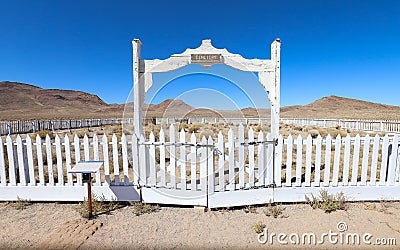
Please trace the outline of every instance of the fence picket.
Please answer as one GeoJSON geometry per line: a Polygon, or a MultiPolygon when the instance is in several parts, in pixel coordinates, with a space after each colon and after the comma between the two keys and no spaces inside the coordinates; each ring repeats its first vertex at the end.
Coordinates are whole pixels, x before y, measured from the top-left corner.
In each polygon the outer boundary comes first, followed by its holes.
{"type": "MultiPolygon", "coordinates": [[[[214,163],[214,155],[213,150],[215,150],[211,147],[206,147],[207,149],[207,153],[208,157],[207,162],[208,160],[208,169],[207,173],[208,183],[208,195],[212,195],[214,193],[215,189],[215,182],[214,163]]],[[[210,145],[215,145],[211,136],[209,136],[207,144],[210,145]]]]}
{"type": "Polygon", "coordinates": [[[124,185],[129,185],[130,180],[129,175],[128,155],[127,150],[127,142],[126,135],[123,133],[121,137],[122,149],[122,161],[123,167],[124,181],[124,185]]]}
{"type": "MultiPolygon", "coordinates": [[[[185,145],[181,145],[180,148],[180,157],[178,162],[179,162],[181,172],[180,176],[181,174],[181,188],[182,190],[186,190],[187,189],[186,180],[186,147],[185,145]]],[[[179,138],[179,142],[184,144],[186,141],[185,135],[185,131],[183,129],[180,131],[179,138]]]]}
{"type": "Polygon", "coordinates": [[[376,177],[377,171],[378,155],[380,138],[377,133],[374,138],[372,153],[371,173],[370,176],[370,184],[372,185],[376,185],[376,177]]]}
{"type": "Polygon", "coordinates": [[[303,156],[302,149],[303,143],[301,135],[298,135],[296,142],[297,146],[296,157],[296,179],[295,186],[299,187],[300,185],[301,187],[302,177],[302,154],[303,156]]]}
{"type": "Polygon", "coordinates": [[[169,147],[170,155],[170,164],[169,168],[170,180],[170,184],[172,188],[176,188],[176,149],[174,145],[171,145],[175,143],[175,141],[176,129],[172,123],[170,126],[170,140],[171,146],[169,147]]]}
{"type": "Polygon", "coordinates": [[[73,183],[72,174],[68,174],[68,173],[71,169],[71,157],[70,140],[68,134],[66,134],[64,138],[64,145],[66,162],[67,174],[67,179],[68,185],[71,185],[72,187],[73,183]]]}
{"type": "Polygon", "coordinates": [[[381,164],[379,181],[379,185],[385,185],[386,183],[386,179],[388,163],[388,158],[389,144],[389,140],[388,135],[385,135],[383,139],[382,148],[382,157],[381,164]]]}
{"type": "Polygon", "coordinates": [[[324,175],[324,183],[323,181],[324,186],[329,186],[330,176],[330,174],[331,150],[332,139],[330,135],[328,134],[327,138],[326,136],[325,154],[325,158],[324,175]]]}
{"type": "Polygon", "coordinates": [[[160,175],[161,173],[160,182],[160,186],[162,187],[166,187],[166,174],[165,155],[165,145],[162,144],[165,143],[165,134],[163,129],[161,127],[159,135],[161,145],[160,146],[160,158],[159,156],[160,162],[160,175]]]}
{"type": "Polygon", "coordinates": [[[16,141],[17,145],[17,158],[19,177],[19,182],[22,186],[26,186],[26,179],[24,163],[24,158],[23,149],[22,138],[19,136],[21,135],[17,135],[16,141]]]}
{"type": "Polygon", "coordinates": [[[245,162],[244,142],[244,128],[242,124],[240,124],[238,128],[238,140],[239,146],[238,144],[239,150],[239,188],[244,188],[245,186],[244,181],[245,165],[244,160],[245,162]]]}
{"type": "MultiPolygon", "coordinates": [[[[200,157],[200,188],[202,191],[206,191],[207,178],[206,174],[207,176],[207,147],[200,147],[201,156],[200,157]]],[[[207,141],[204,135],[201,140],[201,144],[203,145],[207,144],[207,141]]]]}
{"type": "Polygon", "coordinates": [[[5,186],[7,185],[7,181],[6,170],[4,158],[5,157],[4,152],[4,146],[2,137],[0,135],[0,174],[1,186],[5,186]]]}
{"type": "Polygon", "coordinates": [[[347,186],[349,181],[349,175],[350,161],[350,157],[351,139],[349,135],[347,135],[345,139],[344,157],[344,161],[343,174],[342,182],[344,186],[347,186]]]}
{"type": "MultiPolygon", "coordinates": [[[[150,173],[149,184],[152,188],[153,187],[156,185],[156,179],[157,175],[156,171],[155,152],[155,145],[151,145],[149,147],[149,167],[150,173]]],[[[155,138],[153,132],[151,132],[149,136],[149,142],[152,144],[154,144],[155,140],[155,138]]]]}
{"type": "Polygon", "coordinates": [[[279,134],[278,140],[278,144],[275,149],[275,151],[274,153],[276,158],[275,165],[275,169],[274,173],[275,177],[274,176],[275,184],[278,187],[282,186],[281,174],[282,168],[282,157],[283,141],[283,137],[280,135],[279,134]]]}
{"type": "Polygon", "coordinates": [[[389,160],[389,163],[387,177],[387,185],[392,186],[395,184],[396,172],[396,168],[398,156],[398,136],[397,134],[393,137],[393,141],[391,153],[389,160]]]}
{"type": "Polygon", "coordinates": [[[52,150],[52,145],[51,140],[49,135],[47,134],[45,139],[46,147],[47,159],[48,179],[48,183],[50,186],[54,186],[54,176],[53,167],[52,150]]]}
{"type": "Polygon", "coordinates": [[[84,136],[83,144],[84,148],[84,157],[85,161],[90,161],[90,147],[88,137],[86,133],[84,136]]]}
{"type": "Polygon", "coordinates": [[[359,159],[360,145],[360,137],[358,133],[355,138],[354,148],[353,153],[353,161],[352,172],[352,176],[351,180],[350,185],[354,185],[353,186],[357,184],[358,172],[359,159]]]}
{"type": "Polygon", "coordinates": [[[222,133],[221,134],[221,130],[218,134],[218,136],[217,147],[220,153],[218,157],[218,166],[219,172],[218,177],[219,175],[219,191],[225,191],[225,179],[224,168],[225,158],[224,141],[222,133]]]}
{"type": "Polygon", "coordinates": [[[62,164],[63,164],[62,160],[61,143],[60,139],[58,135],[56,135],[55,140],[56,148],[57,166],[57,185],[61,186],[64,185],[64,177],[63,168],[62,164]]]}
{"type": "Polygon", "coordinates": [[[334,162],[333,169],[332,186],[338,186],[339,170],[340,159],[341,151],[341,141],[342,139],[340,134],[338,134],[336,138],[335,145],[334,162]]]}
{"type": "MultiPolygon", "coordinates": [[[[191,154],[190,152],[191,172],[191,190],[194,191],[197,189],[196,176],[197,176],[196,163],[196,147],[194,146],[193,145],[190,149],[191,154]]],[[[193,131],[190,137],[190,138],[190,140],[191,144],[195,145],[196,143],[196,137],[193,131]]]]}
{"type": "MultiPolygon", "coordinates": [[[[255,161],[254,146],[253,144],[249,144],[248,148],[249,160],[249,183],[250,187],[254,187],[254,183],[255,175],[254,173],[255,169],[255,161]]],[[[254,142],[254,132],[252,128],[250,128],[248,132],[248,139],[249,143],[254,142]]]]}
{"type": "Polygon", "coordinates": [[[44,174],[43,154],[42,151],[42,143],[41,138],[38,134],[36,137],[36,140],[37,154],[38,164],[39,182],[40,185],[45,185],[44,174]]]}
{"type": "Polygon", "coordinates": [[[367,179],[368,162],[370,146],[370,139],[369,135],[366,135],[364,139],[363,156],[362,163],[361,180],[361,185],[366,185],[367,179]]]}
{"type": "MultiPolygon", "coordinates": [[[[75,160],[75,164],[76,164],[81,160],[80,149],[80,142],[78,137],[75,133],[74,140],[74,144],[75,160]]],[[[77,178],[77,184],[78,186],[82,186],[82,174],[76,174],[77,178]]]]}
{"type": "Polygon", "coordinates": [[[104,134],[103,133],[102,142],[103,155],[104,163],[104,171],[105,179],[106,183],[110,185],[111,183],[110,174],[110,170],[109,161],[110,163],[109,156],[109,151],[108,147],[109,145],[107,136],[104,134]]]}
{"type": "Polygon", "coordinates": [[[235,168],[234,149],[234,137],[233,130],[230,128],[228,132],[228,147],[229,153],[228,157],[229,163],[228,161],[229,167],[229,190],[232,191],[235,189],[235,168]]]}
{"type": "MultiPolygon", "coordinates": [[[[272,184],[275,184],[274,173],[275,169],[274,168],[274,158],[273,154],[274,150],[273,147],[275,147],[272,143],[268,143],[265,145],[266,155],[266,180],[265,184],[268,186],[272,184]]],[[[268,133],[266,137],[267,142],[268,141],[272,141],[273,139],[272,134],[268,133]]]]}
{"type": "Polygon", "coordinates": [[[135,133],[133,133],[132,136],[132,158],[132,165],[133,177],[133,181],[135,185],[139,185],[139,154],[138,139],[135,133]]]}
{"type": "MultiPolygon", "coordinates": [[[[35,186],[36,184],[34,166],[33,155],[32,144],[32,140],[28,134],[26,137],[26,138],[27,160],[28,164],[29,184],[32,186],[35,186]]],[[[0,151],[0,153],[0,158],[2,155],[0,151]]],[[[2,145],[0,140],[1,147],[2,149],[2,145]]],[[[1,162],[0,164],[1,166],[1,162]]]]}
{"type": "Polygon", "coordinates": [[[288,187],[292,186],[292,180],[291,182],[292,174],[292,165],[293,143],[293,139],[292,135],[289,135],[287,139],[287,151],[286,176],[286,186],[288,187]]]}
{"type": "Polygon", "coordinates": [[[117,186],[118,185],[120,184],[120,176],[118,154],[118,142],[116,134],[114,133],[112,137],[112,144],[113,162],[114,182],[117,186]]]}
{"type": "Polygon", "coordinates": [[[7,150],[8,162],[9,167],[9,171],[10,185],[15,186],[16,184],[15,167],[14,157],[13,142],[10,135],[9,134],[6,138],[7,150]]]}
{"type": "MultiPolygon", "coordinates": [[[[265,148],[263,143],[259,144],[258,145],[258,182],[259,186],[264,186],[265,184],[265,170],[266,166],[265,161],[265,148]]],[[[264,136],[262,131],[260,131],[258,135],[258,141],[260,142],[264,141],[264,136]]],[[[232,144],[233,146],[233,143],[232,144]]]]}
{"type": "Polygon", "coordinates": [[[312,143],[312,139],[311,135],[309,135],[307,136],[306,147],[306,162],[305,179],[305,185],[307,186],[311,186],[311,163],[312,147],[313,147],[312,143]]]}
{"type": "Polygon", "coordinates": [[[322,137],[319,135],[318,134],[316,141],[316,149],[315,160],[314,181],[313,186],[320,186],[321,169],[322,143],[322,137]]]}
{"type": "MultiPolygon", "coordinates": [[[[97,134],[94,134],[92,139],[93,151],[93,158],[95,161],[99,161],[99,143],[98,139],[97,134]]],[[[95,185],[100,186],[101,184],[101,174],[100,176],[101,168],[95,175],[96,180],[95,185]]],[[[127,160],[127,157],[126,158],[127,160]]]]}

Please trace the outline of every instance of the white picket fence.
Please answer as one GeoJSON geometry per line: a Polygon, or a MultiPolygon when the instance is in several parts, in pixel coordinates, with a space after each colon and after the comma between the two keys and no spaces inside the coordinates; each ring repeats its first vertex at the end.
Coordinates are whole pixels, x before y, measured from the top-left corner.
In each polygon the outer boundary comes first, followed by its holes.
{"type": "Polygon", "coordinates": [[[104,160],[104,166],[95,177],[93,192],[104,195],[106,199],[129,200],[141,200],[152,203],[195,205],[213,207],[234,206],[274,202],[297,202],[305,200],[305,195],[316,194],[323,188],[332,193],[343,192],[352,200],[400,200],[398,152],[398,136],[372,137],[339,137],[333,138],[329,135],[325,138],[279,137],[276,147],[270,135],[239,126],[236,137],[234,130],[230,130],[226,139],[221,132],[214,138],[197,138],[195,134],[187,135],[184,131],[178,132],[173,125],[166,131],[162,130],[158,133],[151,133],[148,140],[131,135],[113,136],[109,139],[106,135],[80,138],[67,135],[61,138],[57,134],[53,141],[48,135],[44,141],[40,137],[34,138],[17,136],[14,142],[10,135],[0,140],[0,188],[0,200],[14,200],[18,197],[31,200],[62,201],[81,200],[87,195],[81,177],[66,173],[79,160],[104,160]]]}
{"type": "MultiPolygon", "coordinates": [[[[42,130],[48,130],[52,131],[61,130],[67,130],[79,128],[86,128],[117,124],[132,124],[133,120],[132,118],[101,118],[97,119],[63,120],[43,120],[21,121],[0,121],[0,135],[16,134],[20,134],[36,132],[42,130]]],[[[338,126],[344,129],[349,129],[357,131],[365,131],[389,133],[400,133],[400,120],[367,120],[345,119],[323,119],[301,118],[281,118],[281,122],[296,124],[302,126],[333,127],[338,126]]],[[[146,118],[143,120],[144,124],[150,124],[148,123],[167,125],[185,122],[192,124],[217,123],[226,123],[234,125],[245,124],[270,124],[270,118],[231,118],[209,117],[183,118],[163,117],[158,117],[156,118],[146,118]]]]}
{"type": "Polygon", "coordinates": [[[358,131],[364,131],[390,133],[400,133],[400,120],[370,120],[348,119],[324,119],[302,118],[281,118],[281,122],[296,124],[302,126],[315,126],[324,128],[329,127],[333,127],[338,126],[343,129],[348,129],[358,131]]]}
{"type": "Polygon", "coordinates": [[[55,131],[56,130],[67,130],[81,128],[85,128],[117,124],[122,124],[123,122],[130,123],[134,122],[132,118],[99,118],[97,119],[90,119],[68,120],[37,120],[23,121],[25,120],[17,121],[0,121],[0,135],[17,134],[31,133],[43,130],[55,131]]]}

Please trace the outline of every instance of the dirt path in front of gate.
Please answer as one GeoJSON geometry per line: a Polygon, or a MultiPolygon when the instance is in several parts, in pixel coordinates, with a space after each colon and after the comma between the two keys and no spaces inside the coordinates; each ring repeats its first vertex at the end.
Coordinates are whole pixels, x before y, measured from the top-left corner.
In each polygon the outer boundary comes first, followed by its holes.
{"type": "Polygon", "coordinates": [[[224,248],[228,249],[255,248],[261,249],[269,247],[288,248],[299,247],[334,248],[338,249],[342,247],[380,249],[397,249],[400,244],[400,202],[377,202],[375,203],[352,203],[348,205],[347,211],[336,211],[328,214],[318,209],[314,210],[307,204],[282,205],[283,212],[277,219],[264,214],[272,211],[270,207],[258,207],[249,211],[244,208],[229,210],[204,211],[194,208],[183,208],[164,206],[156,212],[139,216],[133,215],[133,206],[127,206],[116,210],[110,213],[97,216],[93,221],[85,222],[75,210],[76,204],[44,203],[35,203],[22,210],[17,210],[8,203],[0,203],[0,249],[52,248],[50,249],[65,247],[72,249],[149,249],[224,248]],[[265,225],[269,243],[262,244],[258,242],[258,237],[253,228],[258,222],[265,225]],[[385,246],[374,244],[379,237],[386,242],[385,246]],[[388,238],[395,239],[397,246],[389,246],[389,240],[392,245],[394,240],[388,238]],[[86,224],[88,228],[94,228],[90,232],[84,231],[86,224]],[[316,243],[314,246],[311,234],[316,236],[316,243]],[[359,236],[360,243],[351,244],[359,236]],[[82,238],[77,238],[81,234],[87,234],[82,238]],[[310,237],[312,245],[307,244],[310,237]],[[295,242],[298,235],[300,242],[295,242]],[[301,242],[305,239],[305,245],[301,242]],[[291,241],[298,243],[294,245],[291,241]]]}

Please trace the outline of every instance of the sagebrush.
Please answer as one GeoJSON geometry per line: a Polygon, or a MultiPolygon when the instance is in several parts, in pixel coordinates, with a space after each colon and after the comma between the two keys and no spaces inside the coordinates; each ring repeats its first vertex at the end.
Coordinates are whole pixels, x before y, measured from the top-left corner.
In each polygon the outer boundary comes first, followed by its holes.
{"type": "Polygon", "coordinates": [[[319,197],[315,197],[312,193],[311,197],[305,196],[306,201],[313,209],[317,209],[318,208],[322,210],[326,213],[329,213],[338,210],[347,210],[347,206],[346,202],[347,202],[343,192],[338,193],[334,195],[328,193],[328,191],[324,189],[322,189],[319,193],[319,197]]]}

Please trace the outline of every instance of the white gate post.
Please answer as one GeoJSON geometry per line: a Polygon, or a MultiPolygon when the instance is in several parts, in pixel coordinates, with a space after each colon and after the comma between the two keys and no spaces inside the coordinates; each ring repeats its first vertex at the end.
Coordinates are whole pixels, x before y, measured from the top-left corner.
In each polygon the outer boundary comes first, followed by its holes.
{"type": "Polygon", "coordinates": [[[144,68],[140,59],[140,48],[142,44],[139,39],[135,39],[132,41],[133,55],[133,68],[134,90],[134,129],[136,137],[139,138],[143,134],[142,113],[142,107],[144,103],[144,83],[143,72],[140,70],[144,68]]]}
{"type": "Polygon", "coordinates": [[[278,37],[271,45],[271,59],[275,66],[273,81],[273,85],[272,87],[274,92],[275,92],[271,99],[270,97],[271,107],[271,135],[272,133],[274,139],[277,139],[279,135],[280,110],[280,40],[278,37]]]}

